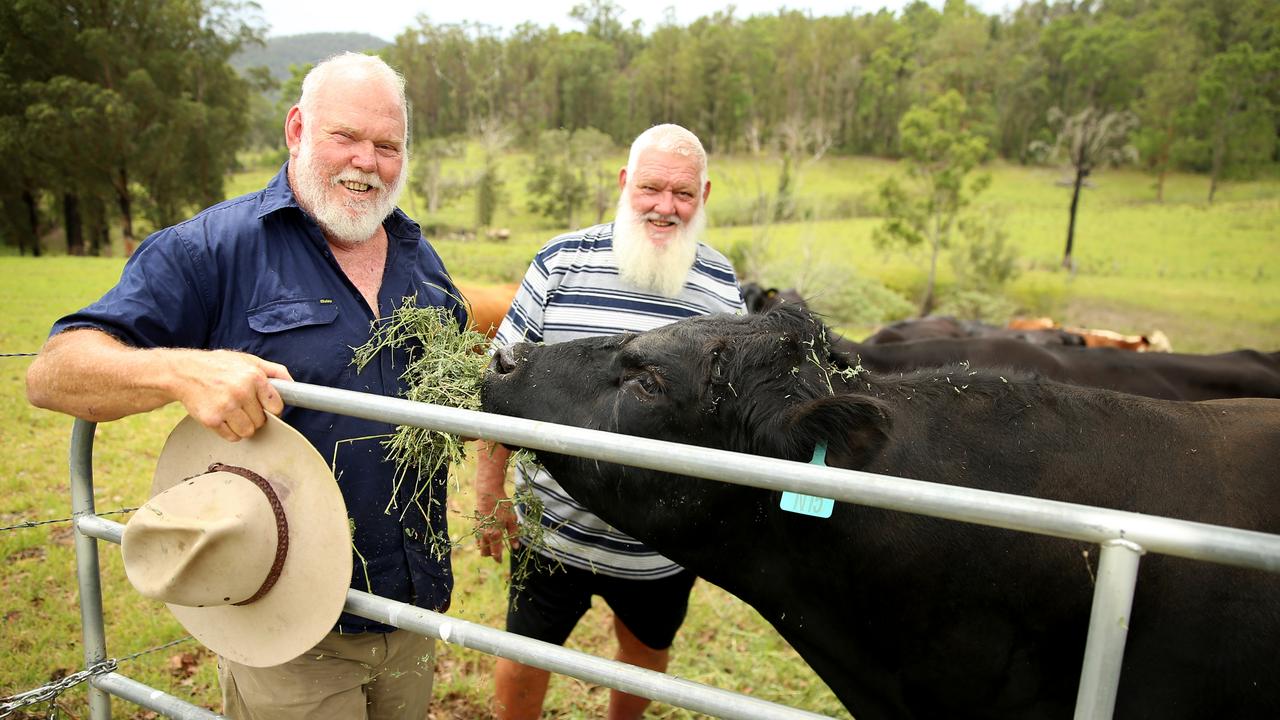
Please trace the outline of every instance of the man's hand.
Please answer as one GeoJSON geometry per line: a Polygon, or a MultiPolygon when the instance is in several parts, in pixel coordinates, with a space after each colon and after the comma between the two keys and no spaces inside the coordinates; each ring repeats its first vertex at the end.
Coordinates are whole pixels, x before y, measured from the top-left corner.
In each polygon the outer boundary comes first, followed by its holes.
{"type": "Polygon", "coordinates": [[[282,398],[269,381],[273,378],[293,380],[285,366],[244,353],[220,350],[216,351],[177,351],[171,359],[174,366],[172,392],[191,416],[230,442],[249,437],[266,423],[266,414],[279,415],[283,409],[282,398]]]}
{"type": "Polygon", "coordinates": [[[475,484],[476,496],[476,514],[481,527],[478,541],[481,555],[492,557],[497,563],[502,561],[504,545],[514,550],[519,546],[518,534],[518,522],[511,498],[507,494],[505,488],[506,465],[511,452],[499,443],[482,440],[477,445],[476,459],[477,471],[475,484]]]}

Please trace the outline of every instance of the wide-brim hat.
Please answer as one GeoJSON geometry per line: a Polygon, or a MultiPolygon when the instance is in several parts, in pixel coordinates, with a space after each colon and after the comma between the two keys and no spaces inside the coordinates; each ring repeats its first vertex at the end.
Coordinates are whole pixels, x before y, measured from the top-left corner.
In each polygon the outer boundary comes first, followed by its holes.
{"type": "Polygon", "coordinates": [[[219,655],[247,666],[264,667],[285,663],[310,649],[332,630],[343,608],[352,570],[351,536],[345,503],[329,466],[307,439],[280,419],[269,415],[266,423],[249,438],[230,443],[189,416],[181,421],[167,438],[157,464],[149,501],[129,520],[121,542],[126,574],[142,595],[164,601],[188,633],[219,655]]]}

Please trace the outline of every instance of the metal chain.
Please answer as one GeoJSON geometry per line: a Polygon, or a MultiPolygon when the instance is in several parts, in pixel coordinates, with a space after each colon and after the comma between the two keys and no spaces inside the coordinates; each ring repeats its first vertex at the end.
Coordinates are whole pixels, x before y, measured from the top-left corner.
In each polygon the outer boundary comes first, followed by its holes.
{"type": "Polygon", "coordinates": [[[23,707],[46,701],[51,703],[50,714],[54,712],[54,701],[59,694],[87,680],[92,676],[115,671],[119,662],[114,659],[107,659],[75,673],[70,674],[61,679],[42,686],[10,697],[0,702],[0,720],[8,717],[23,707]]]}
{"type": "MultiPolygon", "coordinates": [[[[4,527],[0,527],[0,532],[17,529],[30,528],[48,524],[67,522],[74,521],[75,517],[64,518],[36,521],[26,521],[13,525],[4,527]]],[[[110,511],[92,513],[98,516],[105,516],[132,512],[138,509],[137,507],[127,507],[110,511]]]]}
{"type": "Polygon", "coordinates": [[[56,698],[63,692],[87,680],[93,676],[113,672],[117,669],[120,662],[127,662],[143,655],[159,651],[193,639],[190,634],[159,646],[134,653],[119,659],[110,658],[96,663],[82,670],[37,688],[0,700],[0,720],[10,717],[17,710],[37,703],[50,702],[48,718],[56,717],[56,698]]]}

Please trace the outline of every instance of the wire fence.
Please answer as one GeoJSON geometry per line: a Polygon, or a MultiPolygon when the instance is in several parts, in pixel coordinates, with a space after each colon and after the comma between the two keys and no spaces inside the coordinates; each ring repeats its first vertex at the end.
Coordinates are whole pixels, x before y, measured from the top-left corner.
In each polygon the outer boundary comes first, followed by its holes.
{"type": "Polygon", "coordinates": [[[42,703],[49,703],[47,718],[56,718],[58,709],[57,699],[62,693],[95,677],[115,672],[120,664],[193,640],[192,636],[188,635],[181,638],[119,658],[109,658],[95,663],[81,670],[50,682],[44,685],[0,700],[0,720],[10,717],[20,710],[42,703]]]}
{"type": "MultiPolygon", "coordinates": [[[[0,527],[0,532],[13,530],[33,528],[45,525],[61,523],[68,523],[73,521],[77,518],[71,517],[31,521],[25,521],[12,525],[0,527]]],[[[96,512],[95,514],[99,516],[109,516],[129,513],[139,509],[136,507],[124,507],[116,510],[96,512]]]]}

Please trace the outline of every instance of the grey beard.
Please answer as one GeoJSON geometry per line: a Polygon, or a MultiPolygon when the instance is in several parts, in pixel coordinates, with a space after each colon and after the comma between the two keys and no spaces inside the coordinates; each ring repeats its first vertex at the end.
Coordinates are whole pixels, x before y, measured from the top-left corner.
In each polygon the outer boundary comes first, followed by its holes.
{"type": "MultiPolygon", "coordinates": [[[[341,243],[351,245],[363,243],[372,238],[383,221],[394,211],[403,190],[406,173],[404,166],[390,189],[378,189],[379,196],[370,201],[351,200],[336,204],[327,196],[336,179],[323,177],[314,162],[308,138],[304,137],[301,150],[296,160],[297,165],[294,177],[297,187],[293,188],[300,204],[330,238],[341,243]]],[[[364,176],[358,180],[367,183],[371,178],[364,176]]]]}
{"type": "Polygon", "coordinates": [[[641,289],[667,297],[678,297],[682,291],[697,254],[697,246],[705,234],[706,220],[705,211],[702,207],[689,222],[679,226],[675,235],[665,248],[656,247],[648,238],[644,218],[637,215],[630,205],[628,193],[624,193],[618,205],[613,232],[613,251],[621,279],[641,289]]]}

